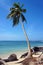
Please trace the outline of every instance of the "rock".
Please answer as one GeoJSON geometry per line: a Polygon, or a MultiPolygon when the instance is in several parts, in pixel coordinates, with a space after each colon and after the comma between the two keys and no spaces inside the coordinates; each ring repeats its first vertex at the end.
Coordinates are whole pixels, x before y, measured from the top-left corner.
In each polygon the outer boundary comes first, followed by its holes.
{"type": "Polygon", "coordinates": [[[1,57],[0,60],[2,60],[1,57]]]}
{"type": "Polygon", "coordinates": [[[2,60],[0,60],[0,65],[6,65],[4,61],[2,60]]]}
{"type": "Polygon", "coordinates": [[[18,60],[16,54],[12,54],[7,58],[9,59],[3,59],[3,61],[8,62],[14,61],[18,60]]]}
{"type": "Polygon", "coordinates": [[[28,54],[28,52],[24,53],[20,58],[23,58],[27,56],[28,54]]]}
{"type": "Polygon", "coordinates": [[[3,61],[8,62],[9,62],[9,59],[3,59],[3,61]]]}
{"type": "Polygon", "coordinates": [[[36,52],[40,51],[39,48],[40,47],[35,47],[33,48],[34,52],[36,52]]]}
{"type": "Polygon", "coordinates": [[[43,51],[43,47],[39,47],[39,49],[42,53],[43,51]]]}
{"type": "Polygon", "coordinates": [[[18,60],[16,54],[12,54],[8,57],[8,61],[14,61],[18,60]]]}

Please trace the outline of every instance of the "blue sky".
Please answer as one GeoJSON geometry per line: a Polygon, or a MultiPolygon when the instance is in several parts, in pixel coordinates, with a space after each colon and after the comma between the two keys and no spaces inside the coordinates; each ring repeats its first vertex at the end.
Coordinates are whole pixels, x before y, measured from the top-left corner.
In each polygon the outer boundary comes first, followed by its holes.
{"type": "Polygon", "coordinates": [[[10,6],[11,7],[13,6],[11,5],[15,2],[21,2],[19,3],[24,4],[24,8],[28,9],[27,10],[27,11],[24,15],[27,21],[27,25],[25,22],[24,24],[26,31],[26,32],[28,36],[29,40],[42,40],[43,42],[43,0],[1,0],[0,3],[0,40],[15,40],[13,41],[18,40],[26,40],[24,34],[24,32],[23,32],[21,24],[19,23],[20,24],[14,27],[12,25],[12,20],[9,20],[6,18],[9,13],[10,6]]]}

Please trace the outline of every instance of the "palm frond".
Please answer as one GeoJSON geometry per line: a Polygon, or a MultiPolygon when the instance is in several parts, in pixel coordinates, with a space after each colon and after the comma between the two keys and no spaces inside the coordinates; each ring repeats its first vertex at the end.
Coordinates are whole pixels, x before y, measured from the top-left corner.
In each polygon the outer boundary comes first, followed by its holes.
{"type": "Polygon", "coordinates": [[[17,16],[18,17],[14,16],[13,19],[13,26],[17,25],[19,22],[19,17],[17,16]]]}
{"type": "Polygon", "coordinates": [[[7,18],[13,17],[16,13],[17,12],[11,11],[10,14],[8,14],[7,18]]]}
{"type": "Polygon", "coordinates": [[[17,10],[22,11],[21,6],[20,8],[20,3],[16,4],[18,3],[14,3],[15,8],[16,10],[19,9],[17,10]]]}
{"type": "Polygon", "coordinates": [[[13,21],[13,26],[17,25],[19,22],[20,17],[21,15],[22,22],[26,21],[26,20],[23,14],[21,14],[26,12],[26,9],[22,9],[22,7],[25,5],[20,6],[20,3],[14,3],[12,8],[10,8],[10,14],[8,14],[7,18],[11,18],[13,21]]]}
{"type": "Polygon", "coordinates": [[[25,21],[26,23],[26,19],[23,14],[21,14],[22,22],[24,22],[25,21]]]}
{"type": "Polygon", "coordinates": [[[26,13],[26,9],[22,9],[22,12],[26,13]]]}
{"type": "Polygon", "coordinates": [[[15,3],[12,5],[18,8],[21,6],[19,6],[20,4],[19,3],[15,3]]]}
{"type": "Polygon", "coordinates": [[[25,5],[23,4],[22,4],[21,8],[25,5]]]}
{"type": "Polygon", "coordinates": [[[10,7],[10,11],[12,11],[16,9],[12,7],[11,9],[10,7]]]}

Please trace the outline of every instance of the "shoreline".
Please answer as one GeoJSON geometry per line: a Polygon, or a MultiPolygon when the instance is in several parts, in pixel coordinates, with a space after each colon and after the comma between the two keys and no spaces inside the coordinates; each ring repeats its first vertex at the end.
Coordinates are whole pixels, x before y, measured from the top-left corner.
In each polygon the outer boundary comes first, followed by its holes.
{"type": "Polygon", "coordinates": [[[8,58],[11,54],[16,54],[17,58],[19,59],[21,55],[27,52],[28,51],[18,51],[14,52],[10,52],[5,54],[0,54],[0,58],[4,59],[8,58]]]}
{"type": "MultiPolygon", "coordinates": [[[[11,54],[16,54],[17,58],[19,59],[21,55],[27,52],[28,52],[28,48],[27,50],[23,50],[19,51],[21,50],[17,51],[14,51],[14,50],[7,53],[1,54],[0,53],[0,58],[4,59],[8,58],[11,54]]],[[[43,48],[43,46],[38,46],[36,47],[43,48]]],[[[31,50],[33,48],[32,46],[31,50]]],[[[42,50],[42,49],[41,48],[41,50],[42,50]]]]}
{"type": "MultiPolygon", "coordinates": [[[[25,58],[20,58],[22,54],[26,53],[28,51],[17,51],[15,52],[11,52],[10,54],[10,52],[6,54],[0,54],[0,58],[5,59],[6,59],[12,54],[16,54],[18,60],[16,61],[7,62],[6,64],[9,65],[22,65],[22,63],[17,63],[24,60],[26,58],[24,57],[25,58]]],[[[39,59],[43,58],[43,54],[41,53],[42,54],[40,58],[39,59]]],[[[38,47],[41,48],[42,51],[43,47],[43,46],[38,47]]],[[[33,55],[36,56],[37,59],[37,55],[33,55]]],[[[40,52],[40,51],[39,50],[39,52],[40,52]]]]}
{"type": "Polygon", "coordinates": [[[22,63],[17,63],[19,62],[25,59],[26,58],[20,58],[22,54],[26,53],[28,51],[18,51],[20,52],[16,52],[12,53],[13,52],[6,54],[0,54],[0,58],[2,59],[6,59],[12,54],[16,54],[16,55],[19,60],[15,61],[8,62],[5,64],[10,65],[22,65],[22,63]]]}

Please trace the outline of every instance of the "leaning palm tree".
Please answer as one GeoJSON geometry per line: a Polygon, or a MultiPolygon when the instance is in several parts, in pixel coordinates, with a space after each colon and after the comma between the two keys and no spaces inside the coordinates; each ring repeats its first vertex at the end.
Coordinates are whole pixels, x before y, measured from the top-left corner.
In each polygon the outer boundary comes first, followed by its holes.
{"type": "Polygon", "coordinates": [[[25,21],[26,23],[26,20],[23,14],[24,13],[26,12],[26,9],[23,9],[23,5],[21,6],[20,7],[20,3],[14,3],[12,8],[10,8],[10,14],[8,14],[7,18],[11,18],[13,21],[13,26],[18,25],[16,24],[21,23],[22,27],[23,30],[25,35],[28,46],[28,55],[31,56],[32,55],[31,50],[31,49],[28,37],[25,30],[23,22],[25,21]]]}

